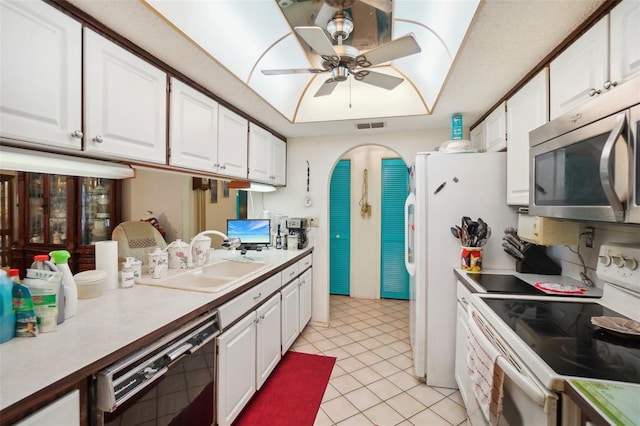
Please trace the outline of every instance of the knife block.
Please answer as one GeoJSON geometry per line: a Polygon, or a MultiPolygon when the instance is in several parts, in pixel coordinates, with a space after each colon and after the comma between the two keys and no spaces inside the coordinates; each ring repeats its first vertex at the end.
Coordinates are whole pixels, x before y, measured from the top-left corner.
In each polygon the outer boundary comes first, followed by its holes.
{"type": "Polygon", "coordinates": [[[523,273],[531,273],[545,275],[560,275],[562,271],[561,266],[558,264],[545,253],[544,249],[539,246],[531,244],[529,245],[522,251],[525,256],[524,260],[516,260],[516,271],[523,273]]]}

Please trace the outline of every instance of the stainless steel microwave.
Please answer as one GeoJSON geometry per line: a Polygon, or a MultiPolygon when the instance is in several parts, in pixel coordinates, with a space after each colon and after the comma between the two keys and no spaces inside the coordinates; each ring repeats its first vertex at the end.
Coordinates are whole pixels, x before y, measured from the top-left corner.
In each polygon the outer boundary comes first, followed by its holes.
{"type": "Polygon", "coordinates": [[[625,83],[606,93],[530,132],[530,172],[529,211],[530,215],[582,220],[640,224],[640,140],[640,77],[625,83]]]}

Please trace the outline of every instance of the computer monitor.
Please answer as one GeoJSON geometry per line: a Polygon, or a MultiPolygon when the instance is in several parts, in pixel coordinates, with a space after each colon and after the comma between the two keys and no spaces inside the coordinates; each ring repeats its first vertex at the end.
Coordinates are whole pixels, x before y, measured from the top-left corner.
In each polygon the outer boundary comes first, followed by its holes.
{"type": "Polygon", "coordinates": [[[239,238],[241,242],[241,248],[250,249],[256,249],[260,247],[267,246],[271,243],[271,238],[270,219],[227,219],[227,236],[230,238],[239,238]]]}

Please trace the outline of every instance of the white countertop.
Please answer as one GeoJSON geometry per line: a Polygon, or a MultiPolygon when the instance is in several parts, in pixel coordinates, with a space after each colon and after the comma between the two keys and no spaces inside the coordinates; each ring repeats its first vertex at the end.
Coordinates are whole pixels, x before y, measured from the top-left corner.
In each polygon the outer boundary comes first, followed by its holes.
{"type": "MultiPolygon", "coordinates": [[[[96,298],[79,300],[76,316],[58,325],[56,332],[41,333],[36,337],[14,338],[0,345],[0,411],[4,409],[129,345],[151,333],[203,307],[257,277],[253,275],[218,293],[206,293],[135,284],[132,288],[111,290],[96,298]]],[[[271,265],[259,275],[265,275],[298,256],[310,253],[312,246],[302,250],[276,250],[250,251],[245,255],[271,265]]],[[[238,251],[216,250],[216,258],[222,259],[240,255],[238,251]]]]}

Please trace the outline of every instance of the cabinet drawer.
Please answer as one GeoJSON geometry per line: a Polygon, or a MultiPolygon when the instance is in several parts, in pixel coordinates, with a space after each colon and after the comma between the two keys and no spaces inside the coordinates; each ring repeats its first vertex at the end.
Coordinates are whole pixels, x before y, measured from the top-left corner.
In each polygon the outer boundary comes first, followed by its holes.
{"type": "Polygon", "coordinates": [[[462,282],[458,280],[457,283],[457,289],[456,294],[458,302],[459,301],[463,304],[465,311],[470,300],[471,293],[467,288],[462,282]]]}
{"type": "Polygon", "coordinates": [[[298,269],[299,271],[303,271],[307,269],[312,266],[312,254],[306,255],[303,259],[298,262],[298,269]]]}
{"type": "Polygon", "coordinates": [[[218,308],[221,327],[224,328],[265,300],[273,293],[280,289],[281,285],[281,274],[276,274],[258,285],[250,289],[218,308]]]}
{"type": "Polygon", "coordinates": [[[295,263],[284,270],[282,272],[282,283],[283,285],[288,283],[289,282],[298,275],[299,271],[299,263],[295,263]]]}

